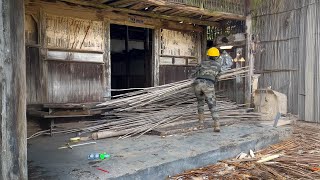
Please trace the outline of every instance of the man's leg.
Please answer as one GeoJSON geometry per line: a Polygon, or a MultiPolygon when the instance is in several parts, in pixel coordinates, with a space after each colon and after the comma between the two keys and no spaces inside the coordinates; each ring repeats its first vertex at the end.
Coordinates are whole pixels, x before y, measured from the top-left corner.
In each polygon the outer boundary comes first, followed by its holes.
{"type": "Polygon", "coordinates": [[[194,86],[194,91],[197,98],[198,115],[199,121],[202,125],[204,122],[204,118],[205,120],[204,113],[205,98],[204,94],[201,89],[200,84],[198,84],[194,86]]]}
{"type": "Polygon", "coordinates": [[[205,93],[205,98],[208,105],[209,109],[211,113],[212,118],[214,122],[214,125],[213,125],[215,133],[216,132],[220,132],[220,127],[218,111],[216,104],[216,98],[215,93],[214,84],[208,84],[206,89],[204,93],[205,93]]]}

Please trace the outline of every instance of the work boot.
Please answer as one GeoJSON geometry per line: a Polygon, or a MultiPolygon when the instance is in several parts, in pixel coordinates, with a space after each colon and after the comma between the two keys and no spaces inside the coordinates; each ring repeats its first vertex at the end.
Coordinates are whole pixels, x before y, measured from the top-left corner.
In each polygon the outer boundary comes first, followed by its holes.
{"type": "Polygon", "coordinates": [[[219,122],[215,120],[214,122],[213,129],[214,127],[214,132],[220,132],[220,123],[219,122]]]}
{"type": "Polygon", "coordinates": [[[199,113],[198,116],[200,124],[204,124],[204,118],[205,120],[204,113],[199,113]]]}

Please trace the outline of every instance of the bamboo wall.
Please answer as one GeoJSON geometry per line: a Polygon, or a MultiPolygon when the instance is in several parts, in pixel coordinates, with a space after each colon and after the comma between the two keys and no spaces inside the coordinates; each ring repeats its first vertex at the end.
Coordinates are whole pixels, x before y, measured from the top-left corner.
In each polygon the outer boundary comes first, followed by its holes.
{"type": "Polygon", "coordinates": [[[319,77],[319,67],[320,63],[319,58],[319,29],[320,25],[319,20],[320,0],[282,0],[262,1],[256,0],[252,2],[253,14],[253,32],[255,36],[256,47],[255,56],[255,71],[262,74],[259,80],[259,88],[265,88],[271,86],[271,88],[288,96],[288,111],[295,114],[298,114],[300,119],[316,122],[320,122],[319,112],[320,108],[320,93],[319,88],[320,84],[319,77]]]}
{"type": "Polygon", "coordinates": [[[320,123],[320,76],[320,35],[320,0],[304,0],[302,3],[300,29],[300,54],[301,66],[302,70],[301,72],[302,76],[299,78],[302,87],[302,91],[299,97],[299,104],[304,104],[304,106],[301,106],[301,112],[303,112],[303,116],[307,121],[311,121],[320,123]]]}

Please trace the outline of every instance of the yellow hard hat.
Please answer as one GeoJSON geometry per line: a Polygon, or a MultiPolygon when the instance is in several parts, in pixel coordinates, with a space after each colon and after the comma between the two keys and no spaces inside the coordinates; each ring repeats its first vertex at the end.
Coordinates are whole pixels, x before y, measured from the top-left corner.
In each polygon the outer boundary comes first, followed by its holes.
{"type": "Polygon", "coordinates": [[[216,47],[211,47],[213,48],[208,49],[207,54],[207,56],[211,56],[216,57],[220,56],[220,52],[219,51],[216,47]]]}

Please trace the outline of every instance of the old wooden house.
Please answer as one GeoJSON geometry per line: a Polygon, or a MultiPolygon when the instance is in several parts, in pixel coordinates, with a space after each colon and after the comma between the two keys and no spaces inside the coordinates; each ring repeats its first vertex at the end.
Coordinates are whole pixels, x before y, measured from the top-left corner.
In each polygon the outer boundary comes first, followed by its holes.
{"type": "Polygon", "coordinates": [[[102,101],[111,96],[111,89],[143,88],[186,79],[191,70],[205,55],[207,44],[208,29],[218,28],[223,29],[231,28],[226,22],[234,21],[239,22],[245,20],[245,1],[226,0],[222,1],[206,1],[170,0],[162,1],[148,0],[144,1],[124,0],[81,1],[75,0],[49,1],[31,0],[25,2],[25,21],[27,81],[27,104],[56,103],[78,103],[102,101]]]}
{"type": "MultiPolygon", "coordinates": [[[[238,0],[90,0],[0,0],[0,53],[1,57],[0,66],[0,116],[1,132],[0,179],[27,179],[27,169],[26,105],[52,103],[82,103],[103,101],[111,97],[113,89],[123,89],[149,87],[186,79],[192,68],[202,59],[206,57],[207,41],[225,32],[229,35],[238,32],[233,32],[239,24],[242,28],[242,34],[249,1],[238,0]]],[[[245,38],[237,46],[245,48],[245,38]]],[[[224,45],[231,44],[224,41],[224,45]]]]}

